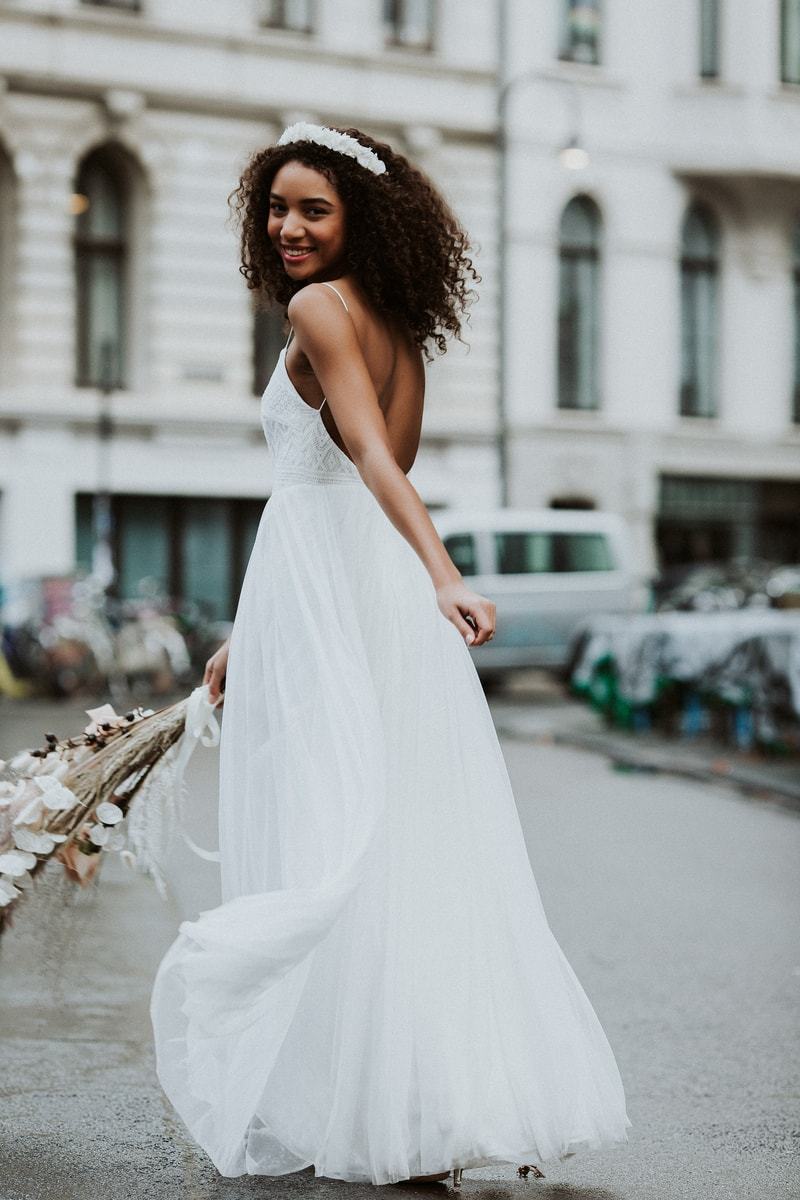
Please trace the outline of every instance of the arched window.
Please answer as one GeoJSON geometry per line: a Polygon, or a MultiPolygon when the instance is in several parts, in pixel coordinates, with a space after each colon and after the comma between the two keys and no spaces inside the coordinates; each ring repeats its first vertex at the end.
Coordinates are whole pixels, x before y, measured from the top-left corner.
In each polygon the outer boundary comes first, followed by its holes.
{"type": "Polygon", "coordinates": [[[781,0],[780,57],[781,78],[782,82],[800,84],[800,0],[781,0]]]}
{"type": "Polygon", "coordinates": [[[276,308],[266,309],[255,308],[253,312],[252,341],[252,390],[254,395],[260,397],[263,393],[270,376],[275,368],[281,350],[289,333],[284,331],[285,321],[282,311],[276,308]]]}
{"type": "Polygon", "coordinates": [[[681,280],[681,367],[680,414],[686,416],[712,417],[716,415],[716,353],[718,314],[718,272],[719,234],[716,218],[703,204],[693,203],[687,212],[682,231],[681,280]]]}
{"type": "Polygon", "coordinates": [[[126,332],[127,320],[127,290],[130,228],[127,180],[120,158],[111,148],[100,148],[86,157],[79,169],[72,205],[76,214],[75,245],[77,333],[76,342],[76,382],[78,386],[118,388],[126,386],[127,364],[126,332]]]}
{"type": "Polygon", "coordinates": [[[597,205],[589,197],[579,196],[570,201],[563,212],[560,228],[558,336],[558,407],[566,409],[595,409],[599,407],[599,374],[598,370],[600,253],[601,219],[597,205]]]}
{"type": "Polygon", "coordinates": [[[793,396],[793,419],[794,423],[800,423],[800,218],[795,221],[793,236],[793,284],[794,332],[794,363],[793,396]]]}

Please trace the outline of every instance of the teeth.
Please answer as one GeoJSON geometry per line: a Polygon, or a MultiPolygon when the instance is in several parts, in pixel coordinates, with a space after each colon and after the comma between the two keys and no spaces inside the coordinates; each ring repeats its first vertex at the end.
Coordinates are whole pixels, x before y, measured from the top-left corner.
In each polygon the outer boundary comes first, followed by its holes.
{"type": "Polygon", "coordinates": [[[290,256],[301,256],[309,252],[309,249],[291,249],[284,247],[284,253],[290,256]]]}

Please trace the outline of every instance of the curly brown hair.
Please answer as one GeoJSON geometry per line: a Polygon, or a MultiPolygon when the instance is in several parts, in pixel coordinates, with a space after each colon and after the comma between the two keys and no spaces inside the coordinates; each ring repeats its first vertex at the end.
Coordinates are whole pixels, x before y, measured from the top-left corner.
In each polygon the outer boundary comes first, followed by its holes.
{"type": "Polygon", "coordinates": [[[268,147],[253,154],[228,202],[241,228],[241,273],[264,306],[277,302],[284,306],[305,283],[294,281],[286,274],[282,261],[266,234],[271,186],[277,171],[288,162],[298,162],[323,174],[345,205],[347,269],[352,272],[375,309],[398,318],[429,359],[428,342],[444,354],[447,334],[461,338],[461,316],[475,297],[468,281],[481,282],[468,253],[472,249],[466,232],[429,178],[394,149],[357,129],[328,126],[371,148],[386,165],[386,172],[376,176],[352,158],[315,143],[302,141],[268,147]]]}

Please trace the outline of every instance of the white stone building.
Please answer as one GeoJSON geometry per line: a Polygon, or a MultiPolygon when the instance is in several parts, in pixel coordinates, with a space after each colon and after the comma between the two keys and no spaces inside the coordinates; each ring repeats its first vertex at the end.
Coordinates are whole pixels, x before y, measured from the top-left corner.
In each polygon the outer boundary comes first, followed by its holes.
{"type": "Polygon", "coordinates": [[[20,580],[69,572],[91,562],[93,493],[107,489],[113,496],[114,544],[120,594],[133,596],[145,575],[175,595],[205,601],[217,616],[231,616],[255,526],[271,487],[271,461],[259,426],[258,397],[275,351],[275,322],[254,319],[250,295],[238,271],[238,245],[226,202],[251,151],[273,140],[296,115],[364,128],[407,151],[438,181],[474,237],[485,282],[468,331],[469,354],[460,345],[430,368],[424,439],[412,478],[428,504],[490,503],[496,498],[494,244],[494,36],[492,7],[476,2],[385,3],[373,0],[11,0],[0,4],[0,172],[2,176],[0,438],[0,580],[10,598],[20,580]],[[116,384],[108,403],[111,437],[98,437],[103,382],[116,384]]]}
{"type": "Polygon", "coordinates": [[[508,501],[521,506],[590,505],[622,513],[630,522],[640,571],[688,559],[755,553],[792,561],[800,550],[800,0],[204,0],[0,0],[0,585],[68,572],[91,559],[91,496],[107,488],[113,495],[118,590],[130,596],[147,575],[174,595],[205,600],[216,614],[231,614],[254,526],[271,486],[270,461],[258,423],[258,392],[275,349],[275,322],[254,319],[225,202],[248,155],[298,115],[363,127],[407,150],[439,182],[474,237],[483,280],[467,340],[430,368],[422,447],[411,477],[428,505],[483,506],[502,497],[497,444],[506,445],[508,501]],[[110,399],[111,438],[99,438],[102,380],[116,383],[110,399]],[[571,171],[559,151],[575,140],[589,165],[571,171]]]}
{"type": "Polygon", "coordinates": [[[695,559],[754,554],[800,562],[800,4],[795,0],[510,0],[501,77],[505,82],[508,179],[505,229],[507,334],[505,363],[510,502],[527,506],[582,503],[623,513],[631,523],[641,569],[695,559]],[[558,152],[575,139],[590,161],[580,170],[565,169],[558,152]]]}

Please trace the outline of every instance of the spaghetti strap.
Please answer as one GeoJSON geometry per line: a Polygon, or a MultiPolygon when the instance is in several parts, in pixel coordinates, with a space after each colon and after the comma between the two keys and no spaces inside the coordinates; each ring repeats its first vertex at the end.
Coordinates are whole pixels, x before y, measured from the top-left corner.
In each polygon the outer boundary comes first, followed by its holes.
{"type": "Polygon", "coordinates": [[[349,314],[349,309],[347,304],[340,292],[335,288],[333,284],[321,281],[323,286],[327,287],[334,291],[337,296],[338,296],[344,307],[346,312],[349,314]]]}
{"type": "MultiPolygon", "coordinates": [[[[338,290],[331,284],[321,280],[323,286],[330,288],[337,295],[344,307],[346,312],[349,314],[349,308],[344,298],[338,290]]],[[[284,350],[288,349],[288,347],[294,334],[294,330],[290,326],[290,331],[286,342],[284,346],[284,350]]]]}
{"type": "MultiPolygon", "coordinates": [[[[340,292],[335,288],[333,284],[324,281],[320,281],[322,285],[327,287],[337,295],[344,307],[346,312],[349,314],[349,309],[347,304],[340,292]]],[[[324,406],[327,398],[325,396],[316,412],[320,412],[324,406]]]]}
{"type": "MultiPolygon", "coordinates": [[[[322,285],[331,289],[337,295],[344,307],[346,312],[349,314],[349,309],[347,304],[340,292],[331,284],[321,280],[322,285]]],[[[284,347],[284,354],[288,347],[294,332],[293,328],[290,328],[290,332],[284,347]]],[[[326,397],[323,397],[323,399],[316,411],[320,413],[326,402],[326,397]]]]}

